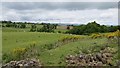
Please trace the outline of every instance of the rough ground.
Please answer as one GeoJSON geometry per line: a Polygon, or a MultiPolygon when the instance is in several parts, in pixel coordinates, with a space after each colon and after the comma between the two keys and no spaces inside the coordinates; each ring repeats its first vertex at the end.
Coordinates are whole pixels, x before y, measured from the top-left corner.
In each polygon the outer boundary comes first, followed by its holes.
{"type": "Polygon", "coordinates": [[[66,59],[65,57],[67,65],[69,66],[73,65],[82,66],[107,66],[105,65],[110,66],[114,66],[113,62],[112,61],[114,54],[118,51],[113,48],[107,47],[106,48],[97,53],[87,54],[83,54],[85,53],[78,55],[75,56],[71,55],[66,56],[66,59]]]}
{"type": "Polygon", "coordinates": [[[42,64],[38,61],[40,60],[34,59],[24,59],[26,60],[15,61],[11,61],[8,63],[2,66],[2,68],[15,68],[18,67],[16,68],[23,67],[29,67],[27,66],[32,67],[40,67],[42,64]]]}

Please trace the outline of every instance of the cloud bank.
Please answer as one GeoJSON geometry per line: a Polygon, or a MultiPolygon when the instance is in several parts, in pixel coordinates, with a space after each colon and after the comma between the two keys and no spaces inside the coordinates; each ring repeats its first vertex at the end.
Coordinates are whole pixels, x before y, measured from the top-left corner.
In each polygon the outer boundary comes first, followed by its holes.
{"type": "Polygon", "coordinates": [[[100,24],[111,25],[117,25],[118,23],[118,3],[116,2],[3,2],[2,5],[2,20],[6,20],[19,21],[31,21],[38,22],[55,23],[78,24],[85,24],[92,21],[96,21],[100,24]]]}

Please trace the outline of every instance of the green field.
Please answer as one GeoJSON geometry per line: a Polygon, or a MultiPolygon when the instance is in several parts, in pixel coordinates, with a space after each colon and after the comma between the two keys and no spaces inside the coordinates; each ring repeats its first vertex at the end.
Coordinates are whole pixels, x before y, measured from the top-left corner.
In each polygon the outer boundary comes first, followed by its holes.
{"type": "Polygon", "coordinates": [[[58,68],[105,68],[112,68],[110,67],[116,68],[120,68],[120,25],[117,20],[119,18],[117,10],[120,6],[120,2],[110,2],[106,0],[105,2],[76,2],[71,0],[69,0],[73,2],[70,2],[67,0],[64,2],[45,2],[36,2],[32,1],[28,2],[10,2],[4,1],[0,3],[1,7],[1,9],[0,10],[4,12],[3,13],[1,12],[0,19],[0,51],[0,68],[47,68],[53,67],[58,68]]]}
{"type": "MultiPolygon", "coordinates": [[[[24,47],[28,46],[34,42],[35,42],[37,46],[42,46],[40,45],[45,44],[52,43],[56,41],[61,37],[66,35],[65,34],[61,34],[47,33],[31,32],[3,32],[3,38],[2,36],[3,44],[3,53],[6,52],[8,52],[14,49],[15,48],[24,47]]],[[[87,39],[83,40],[80,40],[76,42],[72,42],[62,46],[55,49],[49,50],[41,53],[43,54],[40,56],[40,59],[44,61],[44,62],[46,65],[49,60],[51,62],[55,64],[53,65],[57,65],[58,63],[61,59],[59,57],[63,56],[62,55],[64,56],[70,54],[74,54],[75,50],[77,50],[77,47],[81,48],[82,47],[86,48],[87,47],[92,45],[92,43],[96,42],[99,44],[97,45],[104,44],[106,40],[107,39],[102,39],[88,40],[90,39],[86,40],[87,39]],[[54,55],[52,55],[48,54],[50,53],[54,55]]],[[[63,57],[62,58],[63,60],[63,57]]]]}
{"type": "MultiPolygon", "coordinates": [[[[3,54],[12,52],[14,50],[12,49],[19,48],[25,48],[30,46],[31,45],[35,44],[37,48],[38,51],[40,51],[41,48],[46,44],[51,44],[56,42],[61,38],[65,36],[75,36],[73,35],[67,34],[57,33],[53,33],[37,32],[30,32],[26,30],[28,29],[24,29],[22,32],[22,28],[21,30],[20,28],[18,32],[17,30],[19,29],[8,28],[3,28],[2,37],[2,46],[3,54]],[[27,31],[24,31],[25,30],[27,31]]],[[[65,56],[69,55],[72,54],[70,55],[75,55],[79,53],[83,49],[89,50],[90,47],[95,46],[102,46],[102,45],[104,46],[108,41],[108,39],[106,38],[102,38],[92,39],[87,36],[83,35],[77,35],[83,37],[84,37],[84,39],[76,40],[78,41],[71,42],[64,44],[63,45],[49,50],[45,50],[41,52],[39,52],[40,54],[40,55],[36,57],[46,66],[62,66],[66,65],[65,61],[63,60],[65,60],[65,56]],[[94,44],[95,43],[97,44],[94,44]]],[[[112,44],[114,45],[111,44],[112,47],[117,48],[117,45],[115,44],[116,45],[112,44]]]]}
{"type": "Polygon", "coordinates": [[[48,33],[32,32],[4,32],[2,33],[3,37],[2,35],[3,45],[3,52],[6,51],[7,52],[12,49],[18,47],[23,47],[28,46],[33,43],[35,42],[37,46],[38,45],[39,46],[43,44],[46,44],[54,42],[58,39],[63,36],[66,36],[64,34],[60,34],[48,33]]]}
{"type": "MultiPolygon", "coordinates": [[[[2,32],[30,32],[31,24],[26,24],[26,28],[21,29],[21,28],[8,27],[2,27],[2,32]]],[[[65,31],[68,31],[65,26],[58,26],[56,30],[55,28],[55,32],[56,34],[59,30],[61,33],[67,32],[65,31]]],[[[44,25],[36,25],[38,29],[42,27],[44,25]]]]}
{"type": "MultiPolygon", "coordinates": [[[[75,55],[78,50],[79,52],[78,48],[83,49],[81,48],[86,48],[86,49],[91,46],[94,46],[93,43],[96,42],[98,46],[99,45],[104,44],[106,39],[98,39],[94,40],[82,40],[75,42],[64,45],[55,49],[54,49],[47,51],[43,52],[41,56],[40,57],[41,60],[44,61],[45,64],[48,65],[53,65],[57,66],[55,65],[59,66],[59,62],[61,61],[61,63],[63,59],[64,60],[64,56],[71,55],[69,54],[75,55]],[[52,63],[53,64],[47,64],[48,61],[52,63]],[[50,55],[51,54],[53,55],[50,55]]],[[[63,63],[60,65],[64,65],[64,62],[63,63]]]]}

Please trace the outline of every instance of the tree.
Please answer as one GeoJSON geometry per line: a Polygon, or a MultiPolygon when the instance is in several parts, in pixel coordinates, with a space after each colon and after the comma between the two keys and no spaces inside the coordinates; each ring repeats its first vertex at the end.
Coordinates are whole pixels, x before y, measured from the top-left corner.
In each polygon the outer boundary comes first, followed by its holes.
{"type": "Polygon", "coordinates": [[[54,29],[57,29],[58,24],[54,24],[54,29]]]}
{"type": "Polygon", "coordinates": [[[81,35],[79,34],[86,34],[84,35],[88,34],[86,35],[93,33],[97,33],[102,32],[102,33],[116,31],[118,28],[118,26],[110,26],[110,27],[103,25],[99,25],[101,24],[96,23],[96,21],[92,22],[89,22],[89,23],[85,25],[73,26],[73,29],[71,29],[65,33],[77,34],[81,35]]]}
{"type": "Polygon", "coordinates": [[[118,26],[114,26],[112,25],[108,28],[109,30],[109,32],[113,32],[117,30],[118,28],[118,26]]]}
{"type": "Polygon", "coordinates": [[[101,25],[100,30],[101,34],[102,33],[108,32],[108,27],[104,25],[101,25]]]}
{"type": "Polygon", "coordinates": [[[26,28],[26,24],[22,23],[20,26],[20,28],[26,28]]]}
{"type": "Polygon", "coordinates": [[[10,27],[11,26],[9,22],[8,24],[7,22],[6,27],[10,27]]]}
{"type": "Polygon", "coordinates": [[[30,31],[34,32],[37,31],[37,27],[36,24],[32,24],[31,27],[30,31]]]}
{"type": "Polygon", "coordinates": [[[42,28],[37,30],[39,32],[54,32],[54,25],[53,25],[49,23],[48,24],[44,24],[42,28]]]}
{"type": "Polygon", "coordinates": [[[67,27],[68,31],[70,28],[70,26],[68,24],[67,27]]]}

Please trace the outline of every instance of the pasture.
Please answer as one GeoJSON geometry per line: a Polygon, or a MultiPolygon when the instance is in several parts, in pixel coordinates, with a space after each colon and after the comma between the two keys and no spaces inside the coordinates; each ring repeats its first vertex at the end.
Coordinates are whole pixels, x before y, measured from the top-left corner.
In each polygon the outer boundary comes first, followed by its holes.
{"type": "Polygon", "coordinates": [[[63,36],[66,36],[63,34],[58,34],[50,33],[46,33],[32,32],[3,32],[2,35],[3,35],[2,38],[3,42],[2,40],[3,46],[3,52],[6,52],[4,51],[9,52],[7,51],[14,49],[12,48],[23,47],[28,46],[33,43],[36,43],[36,45],[41,46],[39,45],[53,43],[54,42],[58,39],[63,36]]]}
{"type": "MultiPolygon", "coordinates": [[[[109,44],[109,46],[115,48],[117,51],[117,47],[118,47],[116,43],[114,44],[109,43],[107,38],[104,37],[100,38],[96,38],[92,39],[90,36],[84,35],[74,35],[70,34],[54,33],[38,32],[30,32],[26,30],[28,29],[21,30],[23,29],[21,29],[17,31],[17,29],[9,28],[3,28],[2,37],[2,48],[3,54],[13,53],[12,52],[13,50],[17,48],[26,48],[32,46],[30,45],[35,45],[35,48],[32,49],[35,49],[38,53],[40,55],[36,55],[37,58],[41,61],[43,65],[48,66],[64,66],[66,65],[65,58],[68,55],[75,55],[80,54],[84,52],[85,53],[89,53],[89,49],[90,51],[92,47],[96,47],[93,49],[96,49],[97,52],[100,51],[100,48],[106,46],[104,45],[109,44]],[[64,36],[68,37],[67,36],[71,37],[74,36],[79,36],[80,38],[80,39],[73,41],[68,40],[66,44],[66,41],[64,45],[64,42],[60,42],[60,43],[58,42],[60,39],[66,37],[64,36]],[[50,45],[49,44],[54,46],[54,45],[56,42],[60,44],[60,45],[54,48],[47,49],[43,48],[50,45]]],[[[112,62],[116,62],[115,59],[117,58],[117,54],[115,54],[115,58],[114,61],[112,62]]],[[[6,62],[10,61],[8,60],[9,61],[5,61],[6,62]]],[[[4,62],[4,60],[2,61],[4,62]]]]}

